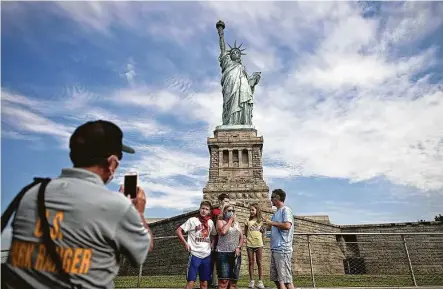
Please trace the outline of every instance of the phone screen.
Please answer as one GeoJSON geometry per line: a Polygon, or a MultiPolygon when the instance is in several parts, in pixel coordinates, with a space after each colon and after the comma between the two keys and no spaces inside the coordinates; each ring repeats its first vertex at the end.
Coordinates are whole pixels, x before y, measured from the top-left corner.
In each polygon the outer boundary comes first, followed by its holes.
{"type": "Polygon", "coordinates": [[[133,200],[136,196],[137,188],[137,175],[125,175],[124,182],[124,194],[125,196],[130,195],[130,196],[133,200]]]}

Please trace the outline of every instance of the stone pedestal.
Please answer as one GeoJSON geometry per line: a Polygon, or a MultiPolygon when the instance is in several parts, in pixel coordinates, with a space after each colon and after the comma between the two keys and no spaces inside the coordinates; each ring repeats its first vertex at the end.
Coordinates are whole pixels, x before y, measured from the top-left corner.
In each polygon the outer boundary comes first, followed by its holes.
{"type": "Polygon", "coordinates": [[[203,199],[208,200],[212,203],[217,203],[217,197],[222,193],[227,193],[232,201],[237,203],[246,205],[257,202],[264,208],[271,208],[269,196],[269,188],[263,179],[262,151],[263,145],[263,137],[258,137],[256,129],[250,126],[218,126],[214,132],[214,137],[207,139],[210,156],[209,179],[203,191],[203,199]]]}

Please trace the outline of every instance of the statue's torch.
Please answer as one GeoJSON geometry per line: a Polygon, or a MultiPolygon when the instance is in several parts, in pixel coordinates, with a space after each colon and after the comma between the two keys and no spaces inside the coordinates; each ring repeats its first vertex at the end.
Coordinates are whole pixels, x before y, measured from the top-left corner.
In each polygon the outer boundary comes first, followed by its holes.
{"type": "Polygon", "coordinates": [[[219,37],[219,42],[221,53],[222,56],[225,52],[226,51],[224,37],[224,31],[223,31],[225,27],[225,23],[223,21],[219,20],[216,24],[216,27],[218,31],[219,37]]]}
{"type": "Polygon", "coordinates": [[[216,27],[218,31],[219,35],[222,35],[223,33],[224,28],[225,30],[225,23],[223,21],[219,20],[216,24],[216,27]]]}

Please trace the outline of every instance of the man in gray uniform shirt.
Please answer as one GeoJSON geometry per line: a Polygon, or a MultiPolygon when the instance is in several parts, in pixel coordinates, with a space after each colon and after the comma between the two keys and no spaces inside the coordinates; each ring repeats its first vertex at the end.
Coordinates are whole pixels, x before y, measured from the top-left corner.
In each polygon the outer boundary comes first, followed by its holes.
{"type": "Polygon", "coordinates": [[[146,199],[144,191],[139,188],[135,199],[131,200],[120,193],[110,191],[105,187],[113,178],[122,157],[122,152],[134,153],[133,149],[122,144],[123,134],[119,127],[110,122],[100,120],[86,123],[76,129],[70,139],[70,156],[74,167],[63,169],[60,176],[50,181],[45,192],[46,215],[50,226],[50,237],[54,243],[64,271],[68,274],[71,284],[60,276],[42,240],[42,222],[39,217],[37,197],[39,185],[32,187],[23,197],[17,210],[12,226],[13,232],[10,253],[7,261],[2,268],[2,288],[72,288],[71,286],[79,288],[114,288],[113,280],[119,269],[119,255],[124,254],[136,267],[143,263],[153,246],[153,236],[144,218],[146,199]]]}

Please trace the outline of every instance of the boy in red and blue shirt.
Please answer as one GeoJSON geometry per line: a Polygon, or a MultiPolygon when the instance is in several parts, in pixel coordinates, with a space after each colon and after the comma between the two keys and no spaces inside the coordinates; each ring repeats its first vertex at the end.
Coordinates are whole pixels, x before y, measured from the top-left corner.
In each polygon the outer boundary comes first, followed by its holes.
{"type": "Polygon", "coordinates": [[[210,202],[206,201],[201,201],[199,213],[197,216],[189,218],[186,222],[177,228],[176,232],[180,240],[189,254],[187,273],[186,277],[187,281],[186,289],[193,289],[198,274],[199,275],[200,285],[200,289],[207,289],[208,283],[212,279],[211,252],[214,240],[213,236],[217,235],[214,223],[211,219],[212,217],[210,212],[211,208],[210,202]],[[188,233],[188,237],[186,241],[183,232],[188,233]]]}

